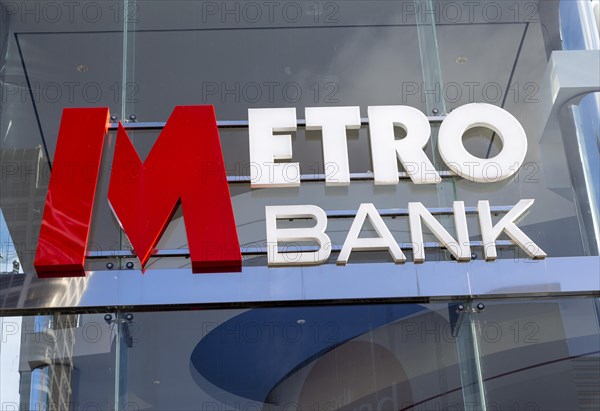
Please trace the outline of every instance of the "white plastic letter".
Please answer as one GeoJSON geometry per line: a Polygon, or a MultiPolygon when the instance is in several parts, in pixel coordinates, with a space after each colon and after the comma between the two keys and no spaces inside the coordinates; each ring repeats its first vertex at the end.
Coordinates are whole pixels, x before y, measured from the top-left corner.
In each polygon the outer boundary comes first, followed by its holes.
{"type": "Polygon", "coordinates": [[[346,135],[346,129],[359,129],[361,125],[360,111],[359,107],[316,107],[305,109],[306,125],[306,130],[322,130],[322,138],[324,162],[325,179],[328,186],[336,185],[346,186],[350,184],[350,176],[346,135]]]}
{"type": "Polygon", "coordinates": [[[432,233],[441,243],[445,248],[449,250],[456,259],[460,261],[469,261],[471,258],[471,253],[464,202],[460,201],[455,201],[453,205],[454,213],[454,218],[458,240],[455,240],[448,232],[421,203],[409,203],[409,219],[411,238],[412,242],[418,246],[414,250],[414,263],[420,263],[425,261],[425,254],[422,227],[422,220],[432,233]]]}
{"type": "Polygon", "coordinates": [[[402,251],[373,204],[369,203],[365,203],[360,205],[356,215],[342,248],[337,261],[337,265],[346,265],[352,251],[371,251],[388,250],[392,257],[395,263],[402,263],[406,261],[406,258],[402,251]],[[360,233],[367,216],[379,237],[375,238],[359,238],[360,233]]]}
{"type": "Polygon", "coordinates": [[[439,131],[438,147],[442,158],[452,171],[468,180],[485,183],[500,181],[508,178],[518,171],[524,161],[527,150],[527,138],[524,130],[518,120],[504,109],[490,104],[472,103],[460,107],[452,111],[444,120],[439,131]],[[494,131],[499,137],[503,144],[502,151],[494,157],[489,159],[478,158],[470,154],[464,147],[462,138],[466,131],[476,127],[485,127],[494,131]]]}
{"type": "Polygon", "coordinates": [[[330,239],[325,232],[327,225],[327,217],[324,211],[319,207],[312,205],[299,205],[294,206],[265,206],[266,223],[268,266],[319,264],[325,262],[329,258],[331,251],[331,243],[330,239]],[[316,241],[319,245],[319,250],[307,252],[298,250],[294,253],[279,252],[278,247],[278,242],[303,242],[306,241],[316,241]],[[306,228],[291,228],[281,229],[277,228],[277,219],[291,219],[294,218],[311,218],[317,221],[314,226],[306,228]]]}
{"type": "Polygon", "coordinates": [[[290,160],[292,156],[292,148],[291,135],[274,135],[273,132],[288,132],[295,131],[297,127],[296,108],[276,108],[272,109],[248,109],[249,127],[249,135],[251,171],[251,187],[255,188],[274,187],[296,187],[300,185],[300,170],[299,163],[276,163],[275,160],[290,160]]]}
{"type": "Polygon", "coordinates": [[[407,173],[415,184],[437,184],[442,180],[423,150],[429,140],[431,129],[427,117],[417,109],[407,106],[370,106],[368,111],[372,159],[375,185],[393,185],[399,182],[397,156],[407,173]],[[394,126],[403,128],[406,132],[406,137],[400,140],[395,140],[394,133],[394,126]]]}
{"type": "Polygon", "coordinates": [[[524,233],[516,225],[516,223],[534,203],[534,199],[526,199],[520,201],[494,226],[492,223],[489,201],[478,201],[478,212],[484,250],[485,260],[492,261],[497,258],[497,254],[495,242],[503,231],[522,249],[532,258],[543,259],[548,255],[538,246],[524,233]]]}

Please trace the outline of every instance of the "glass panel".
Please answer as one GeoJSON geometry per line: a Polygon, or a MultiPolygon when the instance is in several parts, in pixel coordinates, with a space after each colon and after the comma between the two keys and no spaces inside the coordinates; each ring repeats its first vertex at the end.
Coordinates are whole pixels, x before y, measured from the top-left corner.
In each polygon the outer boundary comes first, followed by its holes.
{"type": "Polygon", "coordinates": [[[468,408],[485,410],[487,405],[485,389],[483,382],[479,345],[479,337],[477,334],[478,323],[475,317],[476,310],[471,302],[464,304],[460,304],[456,306],[458,318],[455,328],[457,349],[460,366],[461,376],[462,391],[464,403],[468,408]]]}
{"type": "Polygon", "coordinates": [[[577,409],[581,410],[596,409],[600,406],[600,392],[597,387],[600,374],[600,339],[598,314],[596,310],[597,298],[566,298],[561,299],[485,302],[485,309],[479,312],[479,343],[483,373],[488,403],[495,405],[496,409],[556,410],[577,409]]]}
{"type": "Polygon", "coordinates": [[[561,30],[561,36],[564,49],[569,50],[597,50],[600,46],[598,24],[593,11],[597,4],[591,1],[571,1],[561,0],[559,8],[559,14],[561,30]]]}
{"type": "MultiPolygon", "coordinates": [[[[600,241],[600,212],[598,206],[600,202],[600,128],[598,123],[600,119],[600,93],[591,93],[581,99],[576,99],[573,104],[563,108],[565,115],[562,124],[564,136],[573,135],[573,140],[577,141],[576,153],[568,157],[573,158],[569,163],[578,210],[578,218],[581,229],[587,240],[584,244],[584,248],[587,254],[597,254],[600,241]]],[[[589,1],[564,1],[560,2],[559,10],[560,30],[562,45],[565,50],[598,50],[600,46],[600,3],[589,1]]]]}
{"type": "Polygon", "coordinates": [[[136,331],[132,348],[128,352],[128,400],[159,409],[198,410],[241,409],[287,410],[292,409],[334,409],[387,410],[412,409],[416,403],[427,409],[461,404],[460,383],[456,349],[449,330],[449,313],[447,304],[408,305],[382,305],[262,308],[249,310],[187,311],[133,314],[136,331]]]}
{"type": "MultiPolygon", "coordinates": [[[[0,86],[2,102],[0,109],[0,205],[6,224],[0,242],[9,237],[11,246],[0,261],[0,271],[11,272],[14,260],[25,274],[33,272],[33,262],[62,109],[66,108],[108,106],[115,119],[125,122],[165,121],[176,105],[213,104],[218,120],[246,120],[249,107],[296,107],[299,120],[304,117],[304,107],[357,105],[365,118],[368,105],[410,105],[431,116],[438,101],[440,115],[474,101],[504,107],[520,121],[527,133],[529,146],[525,163],[513,178],[494,184],[473,183],[457,177],[445,177],[439,185],[417,186],[405,178],[396,186],[374,186],[371,181],[352,182],[351,187],[326,187],[322,182],[304,183],[300,189],[251,190],[248,184],[230,185],[242,244],[264,242],[264,204],[314,204],[326,209],[356,210],[360,203],[372,198],[377,208],[406,208],[408,201],[421,201],[428,207],[449,207],[457,199],[472,207],[483,198],[495,206],[512,206],[525,197],[536,200],[530,212],[518,225],[551,257],[597,254],[597,247],[591,245],[590,225],[580,216],[598,211],[581,204],[564,141],[570,142],[570,132],[556,130],[558,141],[542,140],[538,115],[541,81],[552,51],[571,48],[588,33],[585,1],[503,2],[379,1],[255,2],[125,1],[58,4],[38,1],[14,2],[0,0],[0,86]],[[563,43],[560,39],[565,27],[573,29],[563,43]],[[8,256],[15,249],[18,259],[8,256]]],[[[108,134],[89,244],[90,251],[130,249],[129,244],[106,200],[115,133],[108,134]]],[[[293,162],[298,161],[304,175],[331,172],[324,167],[321,132],[299,129],[293,136],[293,162]]],[[[249,175],[248,132],[243,128],[220,130],[228,175],[249,175]]],[[[350,171],[365,174],[373,169],[367,125],[347,133],[350,171]]],[[[495,156],[501,149],[494,131],[475,128],[464,134],[466,148],[482,158],[495,156]]],[[[581,112],[581,128],[585,130],[586,152],[595,152],[593,117],[599,104],[587,104],[581,112]]],[[[180,211],[160,247],[185,249],[186,243],[180,211]]],[[[447,171],[436,144],[440,122],[432,122],[432,136],[424,151],[439,171],[447,171]]],[[[130,136],[143,159],[156,139],[157,131],[130,131],[130,136]]],[[[104,269],[109,262],[118,269],[137,259],[88,261],[89,269],[104,269]]],[[[334,243],[342,243],[349,220],[331,223],[334,243]]],[[[409,241],[405,221],[390,223],[399,242],[409,241]]],[[[512,246],[500,252],[499,258],[524,257],[523,252],[512,246]]],[[[472,241],[480,241],[479,224],[470,216],[469,227],[472,241]]],[[[438,216],[451,235],[455,232],[452,216],[438,216]]],[[[593,177],[596,160],[588,155],[592,189],[598,185],[593,177]]],[[[591,191],[588,202],[597,204],[598,194],[591,191]]],[[[175,261],[170,267],[185,266],[186,261],[175,261]]]]}
{"type": "Polygon", "coordinates": [[[600,402],[600,393],[593,389],[598,378],[600,346],[599,320],[594,299],[565,298],[551,300],[493,301],[463,305],[471,308],[471,317],[460,323],[456,304],[424,304],[270,308],[203,312],[186,311],[154,313],[134,313],[135,334],[132,348],[128,350],[128,402],[137,397],[157,408],[171,404],[178,409],[220,409],[230,407],[242,409],[359,409],[380,410],[481,409],[517,409],[534,410],[595,409],[600,402]],[[474,348],[469,356],[476,369],[467,365],[461,351],[466,344],[474,348]],[[480,373],[473,381],[460,377],[468,372],[480,373]],[[465,395],[474,389],[478,392],[473,396],[465,395]],[[177,349],[163,350],[174,343],[177,349]],[[148,364],[147,357],[158,359],[148,364]],[[479,380],[484,386],[472,385],[479,380]]]}
{"type": "Polygon", "coordinates": [[[436,15],[433,0],[415,0],[415,10],[419,10],[418,16],[416,20],[418,33],[420,52],[423,70],[423,87],[425,94],[427,105],[427,113],[431,115],[445,115],[446,111],[445,102],[435,90],[439,88],[443,83],[440,66],[437,35],[436,32],[436,15]]]}
{"type": "Polygon", "coordinates": [[[1,402],[4,410],[31,409],[115,410],[154,409],[201,410],[240,409],[289,410],[321,409],[368,410],[513,410],[534,410],[599,409],[600,393],[596,388],[600,370],[600,300],[591,298],[487,300],[448,303],[339,305],[242,309],[158,311],[85,314],[57,314],[1,318],[1,402]]]}
{"type": "MultiPolygon", "coordinates": [[[[117,116],[121,112],[122,50],[123,30],[122,1],[105,2],[89,1],[74,2],[12,1],[0,0],[0,206],[22,270],[27,273],[33,272],[33,263],[52,163],[62,111],[65,107],[107,107],[117,116]]],[[[6,238],[4,230],[1,235],[4,243],[6,238]]],[[[3,272],[6,261],[0,263],[3,272]]]]}
{"type": "MultiPolygon", "coordinates": [[[[200,104],[214,104],[218,120],[247,120],[247,107],[297,107],[301,119],[305,106],[360,105],[365,116],[367,106],[373,104],[398,104],[405,82],[422,83],[422,73],[415,17],[405,12],[414,6],[412,2],[378,1],[307,2],[285,1],[272,3],[231,1],[219,2],[159,1],[145,2],[128,2],[135,11],[135,24],[129,33],[128,82],[134,82],[137,100],[128,106],[138,121],[165,121],[175,105],[200,104]]],[[[407,103],[424,111],[424,102],[412,98],[407,103]]]]}
{"type": "Polygon", "coordinates": [[[5,273],[9,273],[14,274],[23,273],[16,246],[11,237],[3,215],[2,210],[0,210],[0,274],[5,273]]]}
{"type": "Polygon", "coordinates": [[[578,145],[576,157],[581,161],[573,165],[575,169],[571,171],[572,176],[578,170],[581,177],[575,191],[577,196],[582,230],[586,231],[590,245],[595,242],[597,251],[600,241],[600,93],[593,93],[584,97],[578,106],[571,106],[569,111],[573,114],[572,120],[575,126],[578,145]]]}
{"type": "MultiPolygon", "coordinates": [[[[469,103],[485,103],[502,107],[513,115],[522,125],[528,138],[528,153],[521,168],[513,177],[498,183],[481,185],[462,179],[454,180],[455,197],[469,204],[485,198],[492,204],[515,204],[521,199],[535,199],[530,214],[518,224],[550,257],[597,254],[594,247],[589,247],[585,231],[578,223],[577,199],[574,193],[569,165],[571,161],[565,155],[565,144],[560,138],[553,140],[542,137],[544,124],[540,119],[543,78],[551,51],[563,47],[551,41],[554,36],[559,36],[560,27],[558,17],[559,3],[586,3],[569,1],[519,2],[502,2],[486,1],[471,5],[471,9],[441,2],[433,2],[440,23],[436,25],[439,56],[443,81],[433,93],[445,100],[448,112],[469,103]],[[552,208],[543,206],[552,203],[552,208]]],[[[502,146],[498,146],[499,137],[492,129],[472,129],[462,137],[468,151],[481,158],[493,158],[502,146]]],[[[572,141],[571,136],[565,135],[569,145],[572,141]]],[[[521,253],[508,250],[514,256],[521,253]]]]}
{"type": "Polygon", "coordinates": [[[0,317],[0,407],[7,410],[19,410],[20,400],[19,390],[25,388],[20,385],[19,363],[21,338],[22,328],[21,330],[22,317],[0,317]]]}
{"type": "Polygon", "coordinates": [[[103,410],[114,409],[115,351],[116,344],[114,314],[66,314],[54,313],[45,315],[0,318],[0,358],[1,362],[0,373],[0,407],[3,411],[32,410],[103,410]]]}

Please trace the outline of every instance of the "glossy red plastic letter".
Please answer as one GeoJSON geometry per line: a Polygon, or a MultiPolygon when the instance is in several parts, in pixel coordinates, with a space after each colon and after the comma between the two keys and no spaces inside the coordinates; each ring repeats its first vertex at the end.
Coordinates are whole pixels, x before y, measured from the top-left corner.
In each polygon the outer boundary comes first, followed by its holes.
{"type": "Polygon", "coordinates": [[[143,267],[146,265],[177,207],[181,202],[193,271],[197,273],[204,272],[228,272],[241,270],[241,254],[223,159],[216,120],[212,106],[177,106],[173,112],[143,164],[121,124],[118,132],[108,196],[114,212],[132,245],[143,267]]]}
{"type": "Polygon", "coordinates": [[[102,155],[102,150],[109,120],[109,108],[64,109],[62,117],[43,217],[34,266],[40,278],[53,277],[66,277],[85,276],[84,265],[93,206],[102,155]]]}

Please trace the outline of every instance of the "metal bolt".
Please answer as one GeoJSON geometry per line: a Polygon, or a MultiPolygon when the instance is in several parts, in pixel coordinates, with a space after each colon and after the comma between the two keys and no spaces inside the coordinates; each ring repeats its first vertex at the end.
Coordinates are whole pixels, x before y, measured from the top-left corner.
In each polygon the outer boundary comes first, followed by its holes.
{"type": "Polygon", "coordinates": [[[134,267],[134,263],[130,261],[131,262],[127,262],[126,264],[126,268],[129,269],[133,269],[134,267]]]}
{"type": "Polygon", "coordinates": [[[458,311],[463,311],[465,308],[466,307],[462,304],[459,304],[457,307],[458,311]]]}
{"type": "Polygon", "coordinates": [[[485,309],[485,305],[482,303],[478,303],[476,307],[478,309],[476,310],[483,311],[485,309]]]}
{"type": "Polygon", "coordinates": [[[475,260],[479,257],[478,256],[476,253],[472,253],[471,255],[471,259],[474,260],[475,260]]]}
{"type": "Polygon", "coordinates": [[[106,267],[108,270],[112,270],[114,267],[114,263],[110,262],[109,261],[106,265],[106,267]]]}
{"type": "Polygon", "coordinates": [[[439,110],[436,108],[435,107],[432,111],[433,114],[435,115],[439,114],[439,110]]]}
{"type": "Polygon", "coordinates": [[[113,115],[110,116],[111,123],[112,121],[113,123],[117,121],[118,120],[118,116],[113,114],[113,115]]]}
{"type": "Polygon", "coordinates": [[[105,323],[106,321],[109,325],[112,320],[112,315],[110,314],[105,314],[104,317],[105,323]]]}
{"type": "Polygon", "coordinates": [[[130,121],[135,122],[137,118],[138,117],[134,114],[131,114],[129,117],[130,121]]]}
{"type": "Polygon", "coordinates": [[[133,314],[129,313],[125,315],[125,319],[128,321],[132,321],[134,317],[133,314]]]}

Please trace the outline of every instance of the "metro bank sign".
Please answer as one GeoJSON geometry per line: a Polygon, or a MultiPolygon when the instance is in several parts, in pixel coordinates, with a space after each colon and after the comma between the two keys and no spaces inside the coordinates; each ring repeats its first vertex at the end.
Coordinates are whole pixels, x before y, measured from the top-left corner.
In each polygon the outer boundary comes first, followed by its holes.
{"type": "MultiPolygon", "coordinates": [[[[178,206],[182,207],[193,273],[241,271],[242,258],[213,106],[178,106],[174,110],[145,161],[141,161],[123,126],[119,123],[109,185],[108,200],[144,269],[178,206]]],[[[62,118],[34,265],[39,278],[85,276],[84,266],[105,138],[110,122],[108,108],[64,109],[62,118]],[[61,178],[67,172],[70,179],[61,178]]],[[[528,138],[519,122],[505,110],[488,104],[469,104],[456,109],[445,118],[439,130],[438,146],[442,159],[454,173],[473,182],[492,183],[508,178],[518,171],[526,155],[528,138]],[[481,159],[469,154],[462,142],[462,135],[472,127],[488,127],[502,139],[502,152],[490,159],[481,159]]],[[[374,184],[379,185],[399,184],[399,162],[415,184],[437,184],[442,180],[423,150],[430,138],[431,130],[428,119],[419,110],[406,106],[371,106],[368,110],[374,184]],[[394,126],[401,126],[406,132],[406,138],[395,140],[394,126]]],[[[329,259],[333,247],[326,232],[327,218],[325,211],[315,205],[267,206],[265,210],[268,266],[321,264],[329,259]],[[292,259],[278,244],[294,242],[317,242],[316,250],[296,250],[292,259]],[[278,228],[277,220],[295,218],[312,219],[317,223],[305,228],[278,228]]],[[[300,182],[300,163],[277,161],[292,159],[291,135],[273,134],[297,130],[296,108],[249,109],[249,128],[251,187],[256,188],[299,186],[300,182]]],[[[322,131],[326,185],[350,185],[346,130],[361,127],[360,107],[332,107],[328,108],[305,108],[306,129],[322,131]],[[336,173],[327,173],[328,165],[335,165],[336,173]]],[[[413,262],[425,262],[422,222],[458,261],[471,260],[470,244],[464,202],[456,201],[453,205],[456,238],[445,229],[421,203],[408,203],[413,262]]],[[[336,262],[344,266],[353,251],[387,250],[397,264],[405,262],[406,257],[372,203],[360,205],[336,262]],[[368,218],[378,237],[361,239],[360,232],[368,218]]],[[[504,232],[531,258],[545,258],[546,254],[515,224],[533,204],[533,200],[522,200],[494,225],[488,201],[479,201],[477,207],[485,260],[497,259],[496,240],[504,232]]]]}

